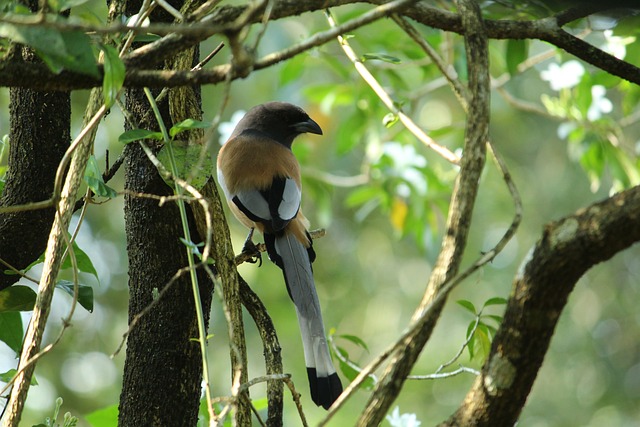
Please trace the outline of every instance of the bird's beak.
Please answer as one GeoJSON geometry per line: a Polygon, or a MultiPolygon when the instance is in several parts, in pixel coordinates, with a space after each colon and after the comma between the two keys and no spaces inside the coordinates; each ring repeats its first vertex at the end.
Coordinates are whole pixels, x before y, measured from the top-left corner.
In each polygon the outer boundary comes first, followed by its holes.
{"type": "Polygon", "coordinates": [[[311,133],[321,135],[323,134],[322,130],[318,124],[313,120],[309,118],[308,120],[302,122],[296,123],[291,127],[300,133],[311,133]]]}

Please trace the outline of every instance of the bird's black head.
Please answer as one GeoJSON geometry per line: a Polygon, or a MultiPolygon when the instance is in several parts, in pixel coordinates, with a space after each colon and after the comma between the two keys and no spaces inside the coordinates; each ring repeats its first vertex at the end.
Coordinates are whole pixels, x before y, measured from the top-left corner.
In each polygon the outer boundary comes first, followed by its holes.
{"type": "Polygon", "coordinates": [[[235,136],[247,131],[256,131],[266,135],[284,145],[290,148],[293,141],[297,136],[303,133],[312,133],[322,135],[322,131],[319,125],[309,117],[307,113],[299,107],[292,104],[281,102],[270,102],[264,104],[258,105],[249,110],[237,125],[232,135],[235,136]]]}

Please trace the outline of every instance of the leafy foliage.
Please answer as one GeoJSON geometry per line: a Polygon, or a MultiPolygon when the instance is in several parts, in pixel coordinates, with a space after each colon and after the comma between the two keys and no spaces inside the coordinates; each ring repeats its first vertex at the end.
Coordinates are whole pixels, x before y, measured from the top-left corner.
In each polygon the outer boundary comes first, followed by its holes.
{"type": "MultiPolygon", "coordinates": [[[[99,74],[91,44],[90,38],[84,33],[80,31],[68,31],[62,32],[54,28],[47,26],[22,25],[3,21],[0,25],[0,36],[10,39],[15,42],[30,45],[54,73],[60,73],[64,68],[98,78],[99,74]]],[[[61,16],[49,16],[53,21],[59,23],[64,23],[68,20],[61,16]]],[[[12,13],[7,15],[8,19],[13,17],[12,13]]]]}
{"type": "Polygon", "coordinates": [[[0,312],[27,311],[32,310],[35,302],[36,294],[31,288],[24,286],[17,286],[18,285],[7,288],[0,293],[0,312]]]}
{"type": "MultiPolygon", "coordinates": [[[[157,154],[157,158],[167,170],[172,170],[171,165],[172,157],[176,164],[177,173],[179,177],[190,182],[194,187],[198,189],[203,187],[211,175],[214,164],[208,151],[206,151],[202,145],[191,142],[183,142],[174,140],[182,132],[195,129],[208,128],[211,124],[193,119],[187,119],[172,126],[169,130],[169,134],[171,141],[164,145],[157,154]]],[[[118,141],[125,144],[145,139],[154,139],[160,141],[164,140],[162,132],[158,132],[141,129],[134,129],[125,132],[119,136],[118,141]]],[[[168,180],[167,185],[173,185],[172,181],[168,180]]]]}
{"type": "MultiPolygon", "coordinates": [[[[329,333],[329,343],[333,354],[338,360],[340,370],[346,378],[352,381],[359,375],[363,368],[358,363],[351,359],[347,350],[342,346],[337,345],[335,342],[335,338],[339,338],[353,344],[369,353],[368,345],[360,338],[354,335],[345,334],[341,335],[335,335],[335,331],[333,328],[329,333]]],[[[361,388],[368,390],[372,390],[377,381],[375,375],[371,374],[362,384],[361,388]]]]}
{"type": "Polygon", "coordinates": [[[493,297],[484,302],[483,306],[478,310],[472,302],[467,300],[460,300],[456,301],[459,305],[474,316],[474,320],[469,323],[466,334],[467,349],[471,360],[478,357],[483,361],[489,353],[492,339],[496,332],[498,327],[502,321],[502,317],[494,314],[484,314],[485,309],[492,306],[503,305],[507,303],[507,299],[500,297],[493,297]]]}
{"type": "MultiPolygon", "coordinates": [[[[314,267],[333,278],[337,290],[346,289],[348,304],[332,299],[338,313],[354,312],[353,317],[367,317],[367,313],[354,307],[353,294],[372,301],[387,290],[377,268],[387,270],[392,261],[401,276],[406,255],[416,247],[431,256],[440,240],[457,169],[440,160],[400,124],[397,115],[388,111],[332,45],[305,52],[282,64],[269,78],[256,78],[234,92],[255,94],[255,103],[260,97],[275,98],[303,97],[310,106],[317,106],[316,115],[331,118],[326,145],[319,149],[309,144],[294,147],[305,171],[314,166],[340,177],[357,177],[342,190],[310,173],[305,177],[305,201],[313,205],[316,216],[330,224],[332,217],[350,231],[334,248],[338,256],[354,256],[333,270],[319,262],[314,267]],[[356,261],[375,249],[353,250],[368,234],[381,233],[380,218],[393,230],[392,250],[376,252],[373,261],[357,272],[356,261]]],[[[614,192],[640,183],[637,136],[639,87],[588,66],[543,43],[532,40],[492,40],[491,45],[491,72],[496,88],[494,100],[496,134],[506,136],[497,140],[531,202],[524,210],[554,205],[555,212],[540,214],[541,221],[567,209],[563,203],[540,203],[538,181],[553,170],[569,171],[573,163],[583,171],[592,192],[614,192]],[[548,147],[561,145],[568,158],[548,156],[548,147]],[[545,133],[545,126],[553,126],[557,140],[545,133]],[[536,134],[538,140],[533,147],[527,134],[536,134]],[[527,127],[517,122],[526,114],[527,127]],[[545,158],[536,165],[532,158],[545,158]],[[501,96],[502,89],[512,97],[501,96]],[[530,168],[534,175],[523,173],[530,168]]],[[[435,64],[388,19],[349,35],[364,65],[369,68],[400,107],[437,142],[455,151],[463,145],[464,113],[435,64]]],[[[104,58],[103,92],[106,105],[113,105],[124,82],[124,69],[116,49],[99,44],[83,33],[9,23],[10,18],[29,15],[22,5],[1,6],[12,13],[0,25],[0,36],[31,45],[53,71],[74,70],[96,77],[98,72],[96,53],[102,50],[104,58]]],[[[473,318],[465,327],[469,357],[479,362],[487,353],[501,317],[488,310],[505,304],[501,297],[487,299],[479,309],[471,302],[475,289],[457,303],[473,318]]],[[[8,293],[0,293],[0,339],[17,352],[21,346],[22,326],[19,310],[30,309],[36,293],[20,285],[8,293]]],[[[572,31],[585,31],[585,40],[637,64],[640,57],[637,26],[617,25],[609,34],[591,29],[587,20],[576,23],[572,31]]],[[[467,78],[463,42],[457,35],[417,26],[420,36],[440,55],[454,76],[464,84],[467,78]]],[[[548,1],[482,2],[484,17],[491,19],[527,19],[551,15],[559,4],[548,1]]],[[[358,374],[361,362],[352,348],[369,352],[369,336],[346,333],[333,335],[340,345],[331,345],[343,375],[351,381],[358,374]]],[[[189,178],[193,165],[200,162],[200,146],[181,145],[177,140],[183,130],[205,127],[209,124],[188,120],[169,129],[180,178],[189,178]]],[[[103,181],[96,159],[91,157],[84,180],[97,196],[114,198],[118,193],[103,181]]],[[[506,217],[504,203],[493,197],[484,218],[480,215],[482,238],[506,217]]],[[[385,308],[394,313],[393,298],[411,305],[416,286],[398,286],[394,277],[392,299],[385,294],[385,308]]],[[[119,142],[124,144],[144,139],[163,140],[162,132],[138,129],[121,134],[119,142]]],[[[94,427],[115,424],[117,405],[87,417],[94,427]]],[[[79,302],[90,312],[93,306],[92,287],[79,284],[79,302]]],[[[74,247],[80,270],[98,277],[92,262],[74,247]]],[[[214,166],[208,157],[192,182],[198,188],[214,166]]],[[[48,1],[53,12],[82,4],[83,0],[48,1]]],[[[339,9],[343,20],[361,15],[365,6],[355,5],[339,9]]],[[[412,413],[400,414],[399,409],[391,415],[392,423],[410,422],[412,413]]],[[[247,96],[235,96],[231,103],[237,108],[249,108],[247,96]]],[[[274,44],[292,35],[274,25],[274,44]]],[[[298,31],[316,31],[325,27],[300,18],[305,28],[298,31]]],[[[500,192],[490,182],[492,171],[487,171],[488,193],[500,192]]],[[[72,283],[63,281],[58,287],[72,295],[72,283]]],[[[359,327],[347,319],[342,327],[346,332],[359,327]]],[[[521,244],[535,239],[533,232],[520,237],[521,244]]],[[[362,388],[371,389],[377,380],[372,375],[362,388]]],[[[157,154],[164,165],[168,163],[165,148],[157,154]]],[[[196,254],[199,246],[182,240],[196,254]]],[[[568,175],[560,175],[555,184],[562,185],[568,175]]],[[[593,403],[582,390],[581,402],[593,403]]],[[[422,255],[416,263],[428,263],[422,255]]],[[[160,36],[137,36],[155,40],[160,36]]],[[[56,23],[67,22],[58,16],[56,23]]]]}
{"type": "Polygon", "coordinates": [[[112,46],[101,44],[100,48],[104,54],[104,67],[103,90],[104,101],[106,106],[109,107],[114,104],[123,85],[125,77],[125,68],[124,64],[119,56],[118,51],[112,46]]]}
{"type": "Polygon", "coordinates": [[[117,192],[105,183],[94,155],[91,155],[88,162],[85,172],[84,179],[87,184],[94,194],[98,196],[112,198],[117,197],[117,192]]]}
{"type": "Polygon", "coordinates": [[[59,424],[58,421],[59,412],[63,403],[63,399],[61,397],[57,397],[55,404],[55,408],[52,417],[46,417],[45,423],[37,425],[33,427],[76,427],[79,421],[77,417],[73,416],[67,411],[63,416],[62,424],[59,424]]]}
{"type": "Polygon", "coordinates": [[[12,310],[10,311],[0,312],[0,340],[6,344],[17,354],[19,353],[22,346],[22,341],[23,331],[22,320],[19,312],[12,310]]]}

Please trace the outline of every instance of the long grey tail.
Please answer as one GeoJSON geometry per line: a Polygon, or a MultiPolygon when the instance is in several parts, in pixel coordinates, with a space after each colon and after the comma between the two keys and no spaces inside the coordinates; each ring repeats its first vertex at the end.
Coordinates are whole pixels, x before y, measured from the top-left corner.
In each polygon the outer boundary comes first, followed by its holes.
{"type": "Polygon", "coordinates": [[[293,234],[285,233],[279,236],[265,236],[265,242],[269,250],[269,254],[273,261],[282,268],[289,293],[295,305],[303,343],[304,353],[312,399],[318,406],[328,409],[341,393],[343,389],[339,378],[333,365],[327,344],[320,306],[314,283],[311,263],[313,259],[313,250],[305,248],[303,244],[299,242],[293,234]]]}

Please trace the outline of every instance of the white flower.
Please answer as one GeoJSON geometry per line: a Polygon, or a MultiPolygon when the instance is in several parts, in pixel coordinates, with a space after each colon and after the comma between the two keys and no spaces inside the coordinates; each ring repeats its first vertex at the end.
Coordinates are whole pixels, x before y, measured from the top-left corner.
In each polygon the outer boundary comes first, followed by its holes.
{"type": "Polygon", "coordinates": [[[420,427],[421,423],[417,418],[416,414],[410,413],[400,414],[399,408],[400,407],[396,406],[391,414],[386,416],[386,420],[390,423],[392,427],[420,427]]]}
{"type": "MultiPolygon", "coordinates": [[[[419,194],[425,194],[427,190],[427,183],[423,173],[418,169],[423,168],[428,164],[426,158],[416,152],[415,147],[411,145],[404,145],[397,142],[389,142],[384,144],[383,149],[383,153],[393,161],[393,174],[412,186],[419,194]]],[[[396,190],[400,196],[407,197],[410,193],[410,188],[406,185],[399,185],[396,190]]]]}
{"type": "Polygon", "coordinates": [[[569,135],[572,132],[577,128],[577,124],[573,122],[563,122],[565,123],[561,123],[558,127],[557,134],[560,139],[566,139],[569,135]]]}
{"type": "Polygon", "coordinates": [[[386,155],[393,159],[395,165],[398,169],[402,169],[414,167],[420,168],[425,167],[427,163],[426,158],[416,152],[415,148],[411,145],[407,145],[392,141],[384,144],[383,150],[386,155]]]}
{"type": "Polygon", "coordinates": [[[626,55],[626,45],[636,42],[636,37],[631,36],[629,37],[624,37],[614,36],[612,30],[607,30],[603,32],[605,40],[605,44],[601,48],[605,51],[609,53],[619,59],[623,59],[626,55]]]}
{"type": "Polygon", "coordinates": [[[593,121],[598,119],[602,117],[602,114],[607,114],[611,112],[613,108],[612,102],[606,97],[606,90],[604,86],[600,85],[595,85],[591,88],[592,98],[592,102],[588,110],[587,115],[588,120],[593,121]]]}
{"type": "Polygon", "coordinates": [[[222,145],[228,140],[230,136],[237,124],[245,115],[246,111],[242,110],[237,110],[233,114],[228,122],[221,122],[218,127],[218,132],[220,135],[219,140],[219,144],[222,145]]]}
{"type": "MultiPolygon", "coordinates": [[[[127,20],[126,25],[129,27],[136,27],[138,24],[139,14],[134,14],[127,20]]],[[[150,21],[148,17],[146,17],[142,22],[139,27],[147,27],[150,25],[150,21]]]]}
{"type": "Polygon", "coordinates": [[[549,82],[552,89],[558,91],[565,88],[571,88],[578,84],[585,70],[581,63],[575,60],[572,60],[565,63],[560,66],[555,63],[551,63],[548,68],[540,73],[542,79],[549,82]]]}

